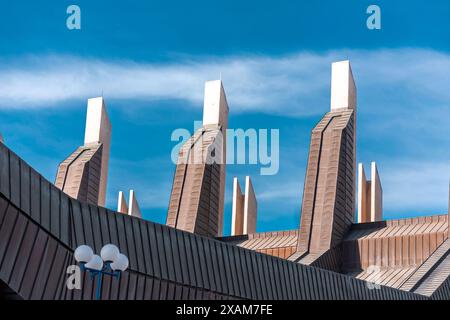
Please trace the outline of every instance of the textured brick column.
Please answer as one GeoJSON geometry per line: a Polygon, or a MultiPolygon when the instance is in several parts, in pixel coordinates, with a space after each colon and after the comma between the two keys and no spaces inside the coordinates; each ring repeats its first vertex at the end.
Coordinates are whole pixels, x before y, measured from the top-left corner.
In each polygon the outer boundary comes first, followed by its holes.
{"type": "Polygon", "coordinates": [[[81,201],[97,205],[104,206],[105,204],[109,157],[109,151],[111,130],[111,126],[104,101],[102,97],[88,99],[88,104],[86,120],[85,138],[84,145],[78,148],[67,158],[59,165],[55,183],[56,186],[70,196],[81,201]]]}
{"type": "Polygon", "coordinates": [[[355,177],[356,173],[355,162],[355,150],[356,136],[355,132],[356,112],[356,89],[348,60],[332,64],[331,112],[327,113],[312,131],[308,162],[303,194],[300,230],[296,253],[290,259],[304,263],[311,264],[322,255],[340,244],[354,220],[355,204],[355,177]]]}
{"type": "Polygon", "coordinates": [[[226,156],[225,133],[228,123],[228,106],[221,81],[210,81],[205,84],[205,93],[203,125],[180,149],[171,194],[166,224],[175,228],[202,235],[212,237],[221,236],[222,230],[225,184],[225,162],[226,156]]]}

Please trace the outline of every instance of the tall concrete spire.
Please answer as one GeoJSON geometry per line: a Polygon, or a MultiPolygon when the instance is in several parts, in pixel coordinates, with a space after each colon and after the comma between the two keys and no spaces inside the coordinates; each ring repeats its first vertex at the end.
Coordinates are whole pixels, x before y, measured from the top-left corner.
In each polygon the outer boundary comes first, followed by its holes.
{"type": "Polygon", "coordinates": [[[95,98],[88,99],[87,115],[86,119],[85,138],[84,143],[86,145],[94,143],[100,143],[103,145],[102,150],[102,159],[100,177],[99,198],[97,203],[101,206],[105,206],[109,159],[110,155],[111,125],[106,109],[105,103],[103,97],[97,97],[95,98]]]}
{"type": "Polygon", "coordinates": [[[219,206],[218,235],[222,235],[223,223],[224,199],[225,190],[226,170],[225,160],[226,162],[226,130],[228,127],[228,117],[229,109],[227,100],[223,85],[221,78],[220,80],[205,81],[204,96],[203,121],[203,127],[213,126],[217,126],[220,128],[222,135],[221,167],[220,168],[220,192],[219,206]]]}
{"type": "Polygon", "coordinates": [[[79,147],[65,160],[59,165],[55,185],[62,190],[68,195],[81,201],[101,206],[105,205],[107,179],[110,147],[111,124],[106,109],[103,97],[88,99],[85,133],[84,145],[79,147]]]}
{"type": "MultiPolygon", "coordinates": [[[[331,89],[331,111],[327,113],[312,131],[308,162],[303,194],[299,235],[296,253],[289,259],[306,264],[320,263],[320,257],[341,243],[345,235],[355,220],[356,158],[355,144],[356,138],[355,128],[356,106],[356,89],[349,61],[340,61],[332,64],[331,89]]],[[[338,269],[338,262],[328,268],[338,269]]]]}
{"type": "Polygon", "coordinates": [[[228,106],[221,80],[205,82],[203,126],[195,132],[193,136],[180,148],[170,201],[166,224],[175,228],[211,237],[222,236],[225,183],[226,139],[226,129],[228,125],[228,106]]]}
{"type": "Polygon", "coordinates": [[[355,83],[353,77],[352,70],[349,60],[334,62],[332,65],[331,94],[331,111],[339,110],[344,109],[356,109],[357,102],[356,93],[356,88],[355,83]]]}

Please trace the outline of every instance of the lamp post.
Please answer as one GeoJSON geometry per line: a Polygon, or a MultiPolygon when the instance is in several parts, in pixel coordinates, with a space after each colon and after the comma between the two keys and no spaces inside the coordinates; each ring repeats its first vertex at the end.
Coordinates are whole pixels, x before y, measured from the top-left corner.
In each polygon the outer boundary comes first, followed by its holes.
{"type": "Polygon", "coordinates": [[[89,272],[91,278],[93,281],[97,277],[96,299],[99,300],[101,296],[102,275],[108,275],[113,277],[119,279],[122,272],[128,268],[129,262],[127,257],[119,251],[118,247],[112,244],[107,244],[101,249],[100,256],[93,253],[93,249],[86,245],[82,245],[76,248],[74,255],[76,261],[80,264],[81,270],[89,272]]]}

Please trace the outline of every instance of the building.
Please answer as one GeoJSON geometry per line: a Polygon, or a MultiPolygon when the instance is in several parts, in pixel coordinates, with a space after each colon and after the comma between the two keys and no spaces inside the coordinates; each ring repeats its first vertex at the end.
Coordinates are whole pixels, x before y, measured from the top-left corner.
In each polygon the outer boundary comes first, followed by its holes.
{"type": "Polygon", "coordinates": [[[110,153],[111,125],[106,109],[105,103],[103,97],[88,99],[84,145],[79,147],[65,160],[59,166],[55,183],[56,186],[72,197],[81,201],[102,206],[105,205],[109,157],[110,153]]]}
{"type": "Polygon", "coordinates": [[[357,110],[356,87],[349,61],[343,61],[332,64],[331,110],[322,119],[312,131],[309,155],[303,195],[301,218],[299,229],[286,231],[249,234],[244,237],[228,237],[221,240],[242,247],[272,255],[298,263],[336,272],[382,285],[427,296],[437,295],[450,279],[450,240],[448,240],[449,222],[448,214],[417,218],[386,221],[382,221],[382,193],[381,182],[375,162],[371,163],[371,180],[367,181],[362,164],[359,165],[359,186],[358,203],[356,207],[356,120],[357,110]],[[355,220],[355,210],[358,206],[358,218],[355,220]]]}
{"type": "Polygon", "coordinates": [[[0,297],[14,299],[94,299],[95,285],[84,272],[80,289],[69,290],[66,284],[68,267],[76,264],[73,253],[77,246],[87,244],[98,253],[105,243],[115,243],[130,259],[129,269],[118,279],[105,277],[101,289],[101,299],[303,299],[307,300],[392,299],[405,300],[450,299],[450,266],[449,213],[430,217],[383,221],[381,180],[375,165],[371,165],[371,180],[367,181],[362,165],[359,166],[357,178],[356,149],[357,95],[350,62],[344,61],[332,64],[331,109],[312,131],[303,195],[301,221],[296,230],[256,233],[257,197],[249,176],[242,193],[238,180],[234,178],[232,236],[221,237],[225,176],[225,130],[228,126],[228,106],[221,81],[206,82],[203,125],[181,148],[175,170],[166,226],[141,219],[134,193],[130,194],[130,209],[122,192],[119,196],[117,212],[101,207],[104,199],[102,179],[106,177],[110,127],[103,100],[95,100],[96,111],[95,135],[60,165],[55,186],[45,179],[5,145],[0,142],[0,297]]]}
{"type": "Polygon", "coordinates": [[[221,236],[222,230],[225,184],[226,130],[228,126],[228,105],[221,80],[206,82],[205,87],[203,122],[203,126],[195,132],[193,136],[182,146],[180,150],[174,178],[166,224],[172,227],[201,235],[212,237],[221,236]]]}

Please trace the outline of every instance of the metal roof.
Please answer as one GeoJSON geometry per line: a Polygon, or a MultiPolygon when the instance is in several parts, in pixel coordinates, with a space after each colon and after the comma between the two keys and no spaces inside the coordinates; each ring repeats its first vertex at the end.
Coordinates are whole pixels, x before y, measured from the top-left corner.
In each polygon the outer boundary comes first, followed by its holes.
{"type": "Polygon", "coordinates": [[[78,245],[87,244],[97,253],[105,243],[113,243],[131,259],[129,269],[121,276],[120,280],[105,278],[102,293],[102,299],[425,299],[420,295],[385,287],[378,290],[370,290],[366,282],[344,275],[292,262],[172,228],[115,212],[104,208],[79,202],[69,197],[44,178],[4,145],[0,144],[0,280],[12,291],[24,299],[94,299],[94,284],[84,276],[81,290],[68,290],[65,284],[67,277],[66,270],[69,265],[75,264],[73,252],[78,245]]]}

